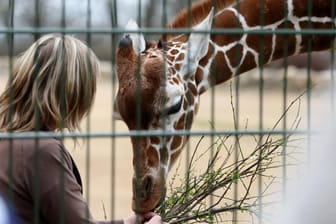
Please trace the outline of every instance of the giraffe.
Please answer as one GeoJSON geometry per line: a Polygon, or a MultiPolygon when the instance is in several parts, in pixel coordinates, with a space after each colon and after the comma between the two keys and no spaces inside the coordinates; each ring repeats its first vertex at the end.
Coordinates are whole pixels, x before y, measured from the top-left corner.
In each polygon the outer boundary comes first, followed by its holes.
{"type": "MultiPolygon", "coordinates": [[[[131,32],[124,34],[120,41],[116,54],[117,73],[119,85],[114,108],[115,112],[126,124],[130,130],[164,130],[170,133],[179,130],[190,130],[200,102],[200,95],[213,86],[224,82],[249,70],[263,65],[285,56],[286,51],[290,55],[295,55],[309,51],[319,51],[331,49],[335,35],[319,35],[318,29],[335,29],[336,20],[333,14],[336,10],[336,4],[332,4],[332,0],[312,0],[310,5],[308,0],[204,0],[193,5],[189,12],[185,10],[178,14],[167,27],[173,29],[188,27],[189,23],[194,32],[179,34],[163,34],[159,41],[146,42],[142,34],[138,32],[131,32]],[[209,34],[210,29],[239,28],[247,32],[229,34],[209,34]],[[317,29],[316,33],[311,33],[304,35],[298,32],[308,28],[317,29]],[[285,35],[274,32],[283,28],[287,28],[295,32],[289,33],[285,35]],[[253,32],[262,28],[270,33],[259,35],[253,32]],[[288,47],[284,49],[284,42],[288,47]],[[262,41],[263,48],[259,47],[262,41]]],[[[133,152],[133,166],[134,170],[132,208],[136,213],[143,213],[154,210],[161,201],[165,194],[165,182],[169,171],[181,152],[188,139],[188,135],[171,135],[165,136],[138,136],[131,137],[133,152]]],[[[130,21],[126,28],[135,31],[139,28],[135,21],[130,21]]]]}

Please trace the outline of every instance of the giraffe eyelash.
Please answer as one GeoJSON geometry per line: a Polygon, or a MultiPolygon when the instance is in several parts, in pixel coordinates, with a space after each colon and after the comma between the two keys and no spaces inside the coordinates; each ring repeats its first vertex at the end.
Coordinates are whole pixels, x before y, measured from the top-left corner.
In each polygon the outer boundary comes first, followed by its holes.
{"type": "Polygon", "coordinates": [[[167,115],[169,115],[177,113],[181,108],[183,100],[183,98],[181,95],[180,101],[174,105],[167,109],[167,115]]]}

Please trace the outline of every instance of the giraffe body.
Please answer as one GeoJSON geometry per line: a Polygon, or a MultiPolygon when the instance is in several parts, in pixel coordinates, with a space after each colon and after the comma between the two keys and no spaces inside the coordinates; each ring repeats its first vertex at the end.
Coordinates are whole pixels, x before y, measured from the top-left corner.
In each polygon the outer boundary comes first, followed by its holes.
{"type": "MultiPolygon", "coordinates": [[[[177,35],[165,35],[161,38],[165,41],[164,48],[161,42],[151,42],[146,44],[141,34],[126,34],[120,42],[117,52],[117,70],[119,82],[119,88],[116,100],[117,112],[130,130],[163,130],[171,132],[190,129],[200,101],[200,95],[210,87],[228,80],[233,76],[263,65],[280,58],[305,52],[309,50],[316,51],[326,50],[331,48],[334,35],[319,35],[318,33],[311,35],[302,35],[298,32],[308,28],[321,29],[334,29],[336,20],[332,15],[332,2],[327,0],[312,0],[312,11],[308,10],[308,0],[264,0],[264,4],[260,6],[260,0],[242,0],[238,2],[234,0],[204,0],[191,8],[193,30],[202,30],[236,28],[242,28],[247,33],[229,34],[206,34],[196,33],[177,35]],[[277,34],[276,30],[286,27],[298,33],[292,34],[277,34]],[[253,32],[261,29],[268,30],[270,34],[257,35],[253,32]],[[212,9],[212,1],[217,6],[212,9]],[[288,49],[283,47],[286,42],[288,49]]],[[[188,136],[174,136],[160,137],[156,136],[140,137],[132,137],[134,177],[133,186],[134,190],[132,208],[136,213],[144,213],[152,210],[160,203],[165,191],[165,181],[170,168],[177,158],[188,139],[188,136]]],[[[184,10],[168,27],[172,29],[185,27],[188,23],[188,13],[184,10]]],[[[130,22],[130,28],[136,28],[135,22],[130,22]]]]}

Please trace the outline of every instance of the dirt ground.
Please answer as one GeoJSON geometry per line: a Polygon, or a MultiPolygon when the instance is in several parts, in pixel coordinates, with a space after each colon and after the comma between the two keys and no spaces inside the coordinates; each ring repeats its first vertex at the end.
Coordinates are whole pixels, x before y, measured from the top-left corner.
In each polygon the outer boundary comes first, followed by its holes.
{"type": "MultiPolygon", "coordinates": [[[[211,122],[216,130],[234,130],[231,102],[231,96],[235,105],[237,99],[239,115],[238,120],[240,125],[240,129],[244,129],[247,124],[247,130],[259,130],[261,121],[263,129],[270,130],[283,113],[284,101],[288,105],[305,90],[306,79],[304,75],[297,73],[307,73],[303,70],[294,70],[294,81],[289,80],[289,90],[287,94],[287,100],[283,99],[284,95],[281,71],[268,70],[263,73],[277,76],[275,81],[271,78],[265,81],[262,98],[259,94],[258,78],[250,78],[256,76],[253,72],[240,77],[241,87],[236,93],[234,81],[232,97],[229,83],[216,87],[214,91],[210,90],[202,96],[200,108],[192,129],[194,131],[208,131],[212,129],[211,122]],[[260,113],[260,101],[264,102],[260,113]],[[213,114],[210,109],[214,108],[213,114]]],[[[131,200],[132,156],[131,144],[129,138],[91,138],[75,146],[71,140],[66,143],[80,169],[84,184],[85,194],[94,217],[98,219],[104,219],[105,211],[108,219],[125,217],[132,213],[130,206],[131,200]]],[[[98,84],[96,100],[88,120],[83,121],[83,131],[104,133],[113,132],[128,132],[127,128],[122,121],[113,121],[112,116],[113,89],[111,80],[106,78],[106,74],[100,80],[98,84]]],[[[287,115],[288,128],[300,109],[301,125],[299,129],[304,129],[307,125],[307,102],[311,102],[311,116],[317,116],[321,104],[320,100],[321,93],[328,82],[324,81],[316,81],[317,86],[312,91],[310,96],[304,95],[301,99],[301,104],[296,103],[287,115]]],[[[7,77],[3,69],[0,76],[0,93],[3,90],[7,77]]],[[[201,137],[197,136],[191,138],[189,149],[194,149],[197,141],[201,137]]],[[[205,147],[210,144],[210,137],[203,143],[205,147]]],[[[181,161],[185,161],[186,154],[182,154],[181,161]]],[[[184,173],[183,169],[177,172],[184,173]]]]}

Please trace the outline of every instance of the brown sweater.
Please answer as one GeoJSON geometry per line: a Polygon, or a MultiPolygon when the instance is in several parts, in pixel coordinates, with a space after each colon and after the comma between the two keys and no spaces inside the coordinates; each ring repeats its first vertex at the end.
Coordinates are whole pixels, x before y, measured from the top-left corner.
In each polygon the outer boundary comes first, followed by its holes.
{"type": "Polygon", "coordinates": [[[13,204],[16,213],[21,224],[25,224],[38,223],[48,224],[71,223],[77,224],[92,223],[123,223],[123,221],[94,221],[90,213],[87,204],[83,197],[80,176],[76,166],[69,152],[65,149],[60,141],[52,138],[44,139],[28,139],[0,140],[0,195],[13,204]]]}

